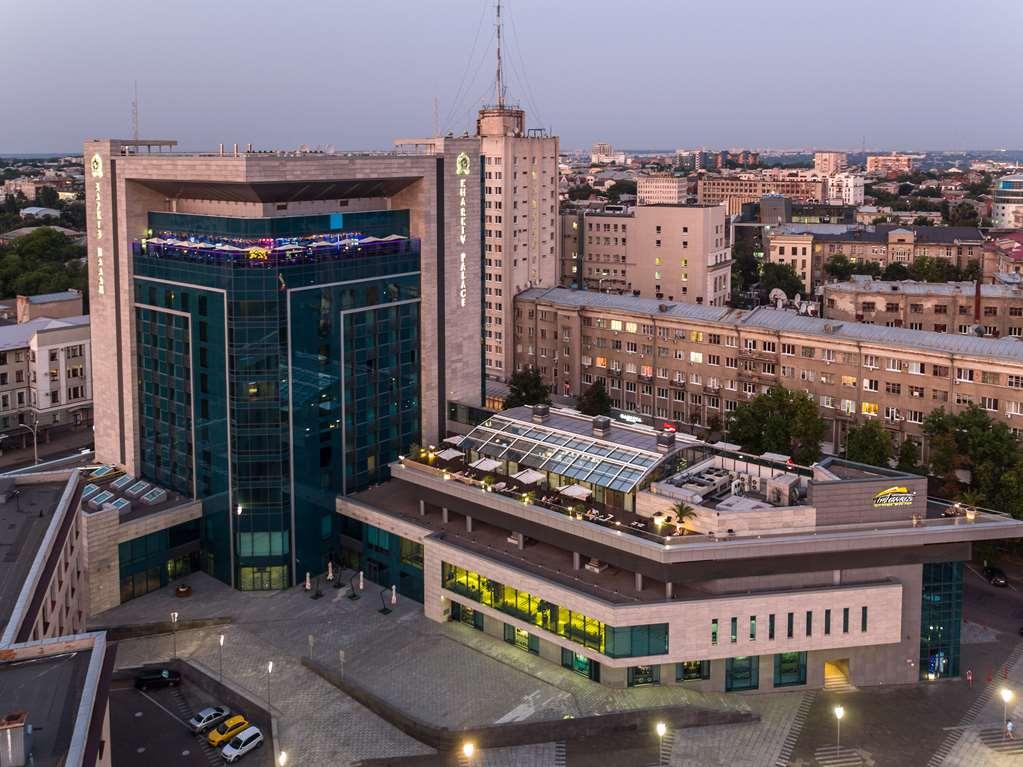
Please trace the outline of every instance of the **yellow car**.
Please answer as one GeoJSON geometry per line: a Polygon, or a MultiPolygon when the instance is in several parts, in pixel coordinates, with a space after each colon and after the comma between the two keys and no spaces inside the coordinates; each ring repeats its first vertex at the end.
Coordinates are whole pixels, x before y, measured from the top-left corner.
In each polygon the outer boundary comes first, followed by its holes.
{"type": "Polygon", "coordinates": [[[208,734],[207,739],[209,745],[215,748],[221,747],[227,743],[236,735],[250,726],[250,723],[241,715],[234,715],[225,720],[208,734]]]}

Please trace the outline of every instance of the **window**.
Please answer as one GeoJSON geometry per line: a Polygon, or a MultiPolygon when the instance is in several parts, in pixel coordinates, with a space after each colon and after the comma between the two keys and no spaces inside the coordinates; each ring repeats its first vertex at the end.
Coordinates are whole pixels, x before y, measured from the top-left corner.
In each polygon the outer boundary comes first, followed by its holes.
{"type": "Polygon", "coordinates": [[[842,625],[842,629],[843,633],[849,633],[849,619],[850,609],[847,607],[843,608],[842,625]]]}
{"type": "Polygon", "coordinates": [[[866,632],[868,624],[868,607],[864,605],[861,609],[861,632],[866,632]]]}
{"type": "Polygon", "coordinates": [[[924,363],[911,361],[908,364],[908,373],[916,375],[923,375],[925,372],[924,367],[924,363]]]}
{"type": "Polygon", "coordinates": [[[769,615],[768,632],[768,640],[774,640],[775,636],[775,616],[773,613],[769,615]]]}
{"type": "Polygon", "coordinates": [[[627,673],[627,683],[629,687],[652,686],[660,684],[660,666],[639,666],[629,667],[627,673]]]}
{"type": "Polygon", "coordinates": [[[710,678],[710,660],[702,661],[691,661],[676,663],[676,681],[682,681],[705,680],[710,678]]]}
{"type": "Polygon", "coordinates": [[[806,684],[806,667],[807,653],[803,652],[778,653],[774,657],[774,687],[781,687],[806,684]]]}
{"type": "Polygon", "coordinates": [[[711,641],[712,645],[718,645],[718,619],[714,618],[711,622],[711,641]]]}
{"type": "Polygon", "coordinates": [[[807,610],[805,614],[805,632],[807,637],[812,636],[813,624],[813,613],[811,610],[807,610]]]}
{"type": "Polygon", "coordinates": [[[730,658],[726,660],[726,691],[741,690],[751,690],[758,689],[759,677],[758,656],[746,656],[742,657],[730,658]]]}
{"type": "Polygon", "coordinates": [[[755,615],[749,617],[749,637],[750,641],[755,641],[756,639],[757,619],[755,615]]]}
{"type": "Polygon", "coordinates": [[[787,615],[787,638],[793,638],[794,634],[794,613],[790,612],[787,615]]]}
{"type": "Polygon", "coordinates": [[[825,609],[824,618],[824,633],[826,636],[831,634],[831,609],[825,609]]]}
{"type": "Polygon", "coordinates": [[[730,643],[737,643],[738,625],[738,618],[733,616],[730,620],[730,643]]]}

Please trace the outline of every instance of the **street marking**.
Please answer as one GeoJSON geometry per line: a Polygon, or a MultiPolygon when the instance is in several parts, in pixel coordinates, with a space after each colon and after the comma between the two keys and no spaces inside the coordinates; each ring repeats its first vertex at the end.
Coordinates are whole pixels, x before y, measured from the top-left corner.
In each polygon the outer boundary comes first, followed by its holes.
{"type": "Polygon", "coordinates": [[[191,733],[191,728],[177,715],[172,712],[145,692],[140,690],[138,691],[140,694],[166,713],[173,719],[191,733]]]}
{"type": "MultiPolygon", "coordinates": [[[[988,583],[987,578],[979,571],[973,566],[967,563],[967,569],[972,572],[980,578],[986,583],[988,583]]],[[[1006,577],[1006,581],[1008,588],[1014,591],[1018,591],[1018,590],[1006,577]]]]}

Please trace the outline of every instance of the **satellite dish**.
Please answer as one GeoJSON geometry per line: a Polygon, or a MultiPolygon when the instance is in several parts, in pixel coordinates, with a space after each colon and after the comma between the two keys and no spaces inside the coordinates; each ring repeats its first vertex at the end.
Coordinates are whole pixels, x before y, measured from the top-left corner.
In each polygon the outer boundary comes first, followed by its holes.
{"type": "Polygon", "coordinates": [[[983,337],[986,333],[986,329],[983,325],[977,324],[972,329],[974,334],[979,337],[983,337]]]}
{"type": "Polygon", "coordinates": [[[800,293],[796,293],[793,299],[794,303],[799,304],[802,300],[800,293]]]}
{"type": "Polygon", "coordinates": [[[787,296],[783,290],[779,288],[773,288],[769,293],[768,299],[772,302],[783,301],[787,301],[787,296]]]}

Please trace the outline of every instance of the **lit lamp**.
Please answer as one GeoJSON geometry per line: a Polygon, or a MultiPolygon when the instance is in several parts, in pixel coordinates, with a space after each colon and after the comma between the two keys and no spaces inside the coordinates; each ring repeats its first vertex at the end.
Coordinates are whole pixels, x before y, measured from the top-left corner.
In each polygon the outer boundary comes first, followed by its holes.
{"type": "Polygon", "coordinates": [[[1003,738],[1005,737],[1007,726],[1007,707],[1014,697],[1014,693],[1009,689],[1003,686],[1000,690],[1000,696],[1003,701],[1003,738]]]}
{"type": "Polygon", "coordinates": [[[466,741],[462,746],[462,753],[465,759],[466,764],[472,763],[471,762],[475,752],[475,744],[471,741],[466,741]]]}
{"type": "Polygon", "coordinates": [[[286,767],[288,756],[286,752],[282,750],[279,755],[278,759],[278,763],[279,767],[286,767]]]}
{"type": "Polygon", "coordinates": [[[965,514],[967,521],[974,521],[976,518],[977,511],[976,507],[970,507],[966,509],[965,514]]]}
{"type": "Polygon", "coordinates": [[[837,732],[836,739],[836,758],[840,751],[840,744],[841,722],[844,716],[844,707],[840,705],[834,707],[833,712],[836,719],[837,732]]]}
{"type": "Polygon", "coordinates": [[[664,762],[663,743],[663,738],[667,731],[667,725],[662,721],[656,723],[655,729],[659,739],[659,755],[658,764],[663,766],[664,762]]]}

